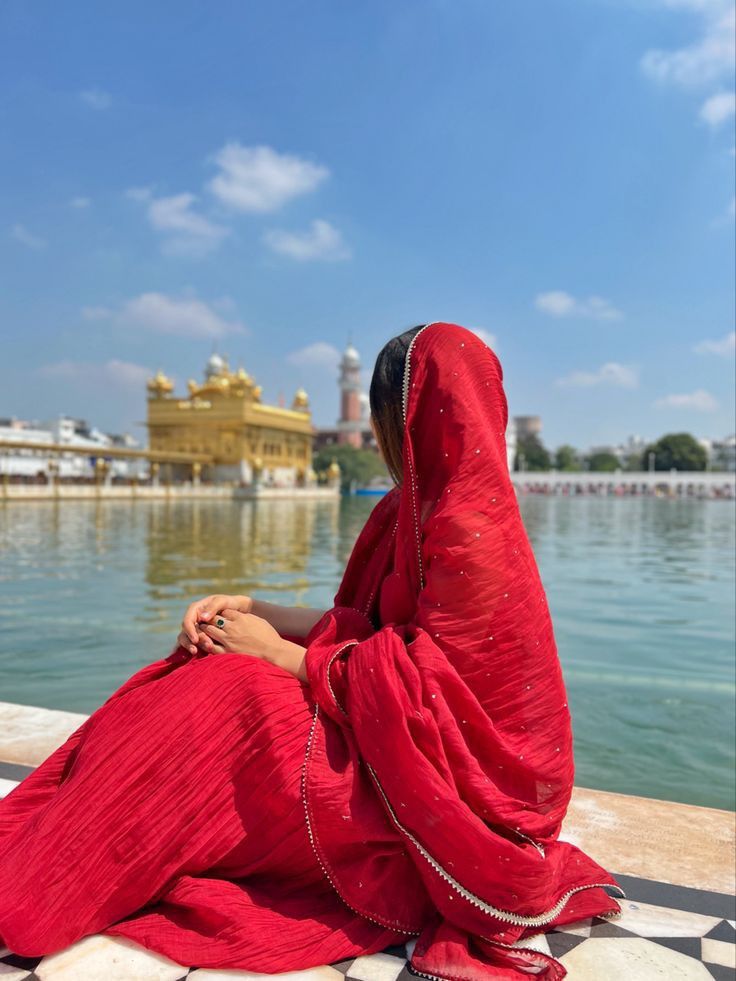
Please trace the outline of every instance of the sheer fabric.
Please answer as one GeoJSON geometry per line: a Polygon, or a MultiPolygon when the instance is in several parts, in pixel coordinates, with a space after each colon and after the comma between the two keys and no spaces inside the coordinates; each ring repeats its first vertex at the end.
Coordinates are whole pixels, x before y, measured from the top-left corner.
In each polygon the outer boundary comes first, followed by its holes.
{"type": "Polygon", "coordinates": [[[352,552],[334,604],[308,637],[307,668],[317,707],[305,782],[312,838],[335,888],[350,905],[381,923],[420,934],[411,962],[417,971],[447,979],[516,978],[528,973],[554,980],[566,974],[559,961],[517,945],[537,932],[588,916],[616,914],[620,908],[608,891],[624,895],[611,875],[575,846],[557,840],[574,783],[571,719],[548,604],[508,470],[505,439],[508,411],[499,359],[474,333],[456,325],[436,322],[418,331],[408,355],[404,378],[404,480],[376,506],[352,552]],[[380,801],[395,836],[388,840],[384,875],[363,860],[344,814],[363,815],[374,795],[380,801]]]}

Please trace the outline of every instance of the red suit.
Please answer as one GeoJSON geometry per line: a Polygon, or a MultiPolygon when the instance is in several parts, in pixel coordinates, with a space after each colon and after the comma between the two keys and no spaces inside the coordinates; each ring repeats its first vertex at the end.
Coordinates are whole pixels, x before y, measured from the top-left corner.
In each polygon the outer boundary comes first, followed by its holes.
{"type": "Polygon", "coordinates": [[[190,656],[182,649],[138,672],[0,805],[0,939],[19,954],[45,954],[94,931],[125,936],[186,964],[279,972],[328,963],[417,937],[410,965],[419,973],[451,981],[535,977],[556,981],[566,974],[561,964],[516,942],[556,925],[618,912],[613,877],[575,846],[557,840],[573,786],[572,735],[567,701],[546,597],[508,473],[505,439],[508,414],[499,359],[476,335],[454,324],[431,324],[416,333],[404,374],[404,480],[375,507],[353,549],[333,605],[304,639],[308,686],[281,669],[241,654],[190,656]]]}

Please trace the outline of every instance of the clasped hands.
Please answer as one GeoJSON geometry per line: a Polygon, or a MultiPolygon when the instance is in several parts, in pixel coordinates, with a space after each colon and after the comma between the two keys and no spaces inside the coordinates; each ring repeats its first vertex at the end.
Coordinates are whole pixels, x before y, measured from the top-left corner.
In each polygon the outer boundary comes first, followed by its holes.
{"type": "Polygon", "coordinates": [[[304,662],[305,648],[297,644],[284,639],[268,621],[252,612],[254,604],[253,598],[245,596],[212,595],[189,605],[182,623],[182,629],[177,639],[178,645],[193,654],[199,651],[212,654],[237,653],[267,661],[284,669],[303,681],[307,681],[306,668],[304,662]],[[217,625],[217,621],[224,621],[221,627],[217,625]]]}

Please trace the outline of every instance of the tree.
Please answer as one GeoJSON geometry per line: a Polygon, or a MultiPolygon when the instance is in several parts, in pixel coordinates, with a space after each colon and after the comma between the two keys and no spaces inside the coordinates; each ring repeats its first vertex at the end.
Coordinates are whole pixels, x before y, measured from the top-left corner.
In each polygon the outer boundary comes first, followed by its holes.
{"type": "Polygon", "coordinates": [[[514,469],[519,470],[520,459],[523,454],[524,469],[531,471],[548,471],[552,468],[550,454],[536,434],[529,434],[518,439],[514,464],[514,469]]]}
{"type": "Polygon", "coordinates": [[[601,451],[590,454],[587,458],[588,466],[588,470],[594,472],[613,472],[620,468],[620,463],[616,455],[608,451],[601,451]]]}
{"type": "Polygon", "coordinates": [[[555,469],[562,471],[576,471],[581,470],[579,456],[577,451],[572,445],[564,444],[557,448],[554,458],[554,463],[555,469]]]}
{"type": "Polygon", "coordinates": [[[341,444],[327,447],[319,451],[313,458],[313,468],[318,474],[328,468],[335,459],[341,468],[341,490],[349,490],[353,480],[359,485],[367,483],[371,478],[379,476],[389,479],[387,469],[382,459],[376,452],[369,450],[357,449],[348,444],[341,444]]]}
{"type": "Polygon", "coordinates": [[[630,452],[624,456],[622,463],[622,469],[627,472],[639,472],[641,469],[641,456],[639,452],[630,452]]]}
{"type": "Polygon", "coordinates": [[[668,471],[674,469],[680,471],[705,471],[707,463],[707,453],[703,446],[689,433],[671,433],[663,436],[654,443],[647,446],[642,454],[641,465],[642,470],[649,470],[649,453],[654,452],[654,470],[659,471],[668,471]]]}

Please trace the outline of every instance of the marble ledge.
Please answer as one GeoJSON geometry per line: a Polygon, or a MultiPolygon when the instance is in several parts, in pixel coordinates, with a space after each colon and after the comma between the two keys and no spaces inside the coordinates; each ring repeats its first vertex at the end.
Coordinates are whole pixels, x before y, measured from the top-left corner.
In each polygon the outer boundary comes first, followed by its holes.
{"type": "MultiPolygon", "coordinates": [[[[615,873],[656,880],[674,885],[734,895],[736,889],[736,821],[733,812],[576,787],[561,836],[577,845],[615,873]]],[[[86,715],[0,701],[0,761],[34,767],[43,761],[85,721],[86,715]]]]}
{"type": "Polygon", "coordinates": [[[88,717],[88,715],[0,701],[0,760],[35,767],[43,761],[71,735],[88,717]]]}

